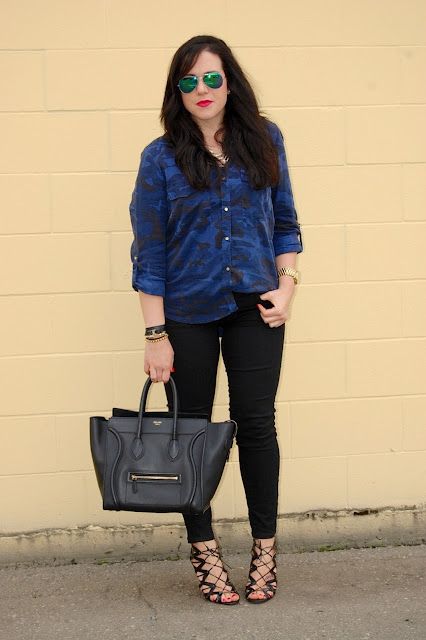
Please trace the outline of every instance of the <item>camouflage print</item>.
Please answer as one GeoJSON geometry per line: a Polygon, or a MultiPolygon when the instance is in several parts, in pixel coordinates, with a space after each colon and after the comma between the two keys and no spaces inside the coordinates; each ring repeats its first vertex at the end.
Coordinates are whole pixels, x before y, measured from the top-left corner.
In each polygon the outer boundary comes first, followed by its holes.
{"type": "Polygon", "coordinates": [[[206,323],[225,317],[237,309],[232,292],[246,293],[272,290],[278,287],[274,256],[284,253],[302,251],[300,230],[294,205],[282,134],[276,125],[270,123],[270,132],[278,151],[281,177],[277,187],[255,190],[251,188],[245,170],[230,163],[214,173],[211,188],[200,192],[191,187],[175,163],[174,152],[162,137],[153,141],[143,152],[130,207],[130,212],[134,238],[131,249],[133,268],[132,286],[136,290],[163,297],[166,317],[176,321],[191,323],[206,323]]]}

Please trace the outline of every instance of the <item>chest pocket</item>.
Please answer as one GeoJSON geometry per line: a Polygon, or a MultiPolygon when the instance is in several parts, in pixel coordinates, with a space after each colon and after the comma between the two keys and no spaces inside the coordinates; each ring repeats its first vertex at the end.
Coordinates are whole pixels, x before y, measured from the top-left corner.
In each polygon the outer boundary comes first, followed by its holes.
{"type": "Polygon", "coordinates": [[[182,225],[187,226],[188,230],[199,225],[204,226],[208,224],[210,205],[210,194],[208,190],[204,191],[199,191],[193,188],[187,181],[182,174],[175,174],[167,183],[167,195],[169,202],[169,222],[178,224],[180,228],[182,225]]]}
{"type": "Polygon", "coordinates": [[[255,227],[261,225],[268,228],[269,232],[272,234],[274,218],[273,207],[271,197],[271,188],[269,187],[262,189],[252,189],[249,181],[249,177],[245,169],[240,170],[241,187],[240,202],[242,215],[248,226],[255,227]]]}
{"type": "Polygon", "coordinates": [[[186,180],[183,175],[178,174],[173,176],[167,183],[167,195],[169,200],[172,201],[179,199],[185,198],[198,193],[186,180]]]}

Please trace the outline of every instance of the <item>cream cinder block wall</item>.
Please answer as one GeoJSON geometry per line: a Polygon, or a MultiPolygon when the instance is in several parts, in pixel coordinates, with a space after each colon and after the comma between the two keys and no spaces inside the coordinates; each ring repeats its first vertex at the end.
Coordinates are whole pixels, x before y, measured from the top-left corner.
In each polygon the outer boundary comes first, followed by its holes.
{"type": "MultiPolygon", "coordinates": [[[[193,35],[212,32],[228,41],[255,85],[263,109],[284,131],[297,208],[304,231],[305,251],[298,262],[302,276],[289,322],[277,408],[277,421],[282,458],[280,514],[320,509],[406,507],[426,502],[426,260],[425,0],[217,0],[213,9],[195,0],[73,0],[4,0],[0,5],[0,100],[1,316],[0,531],[5,533],[94,524],[160,523],[181,521],[179,516],[103,512],[89,454],[88,419],[91,414],[109,414],[112,406],[136,407],[143,380],[143,327],[136,294],[131,290],[129,248],[131,239],[128,206],[142,148],[161,132],[158,117],[169,60],[176,47],[193,35]]],[[[214,517],[233,519],[247,516],[235,448],[214,505],[214,517]]],[[[227,416],[226,378],[220,368],[215,418],[227,416]]],[[[154,389],[151,406],[163,404],[159,387],[154,389]]]]}

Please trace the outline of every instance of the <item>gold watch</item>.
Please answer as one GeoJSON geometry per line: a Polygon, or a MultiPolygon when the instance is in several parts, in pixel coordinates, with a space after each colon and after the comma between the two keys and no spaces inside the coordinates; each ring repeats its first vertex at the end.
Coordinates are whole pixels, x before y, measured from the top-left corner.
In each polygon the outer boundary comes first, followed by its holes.
{"type": "Polygon", "coordinates": [[[277,275],[278,277],[286,275],[292,277],[294,281],[295,284],[297,284],[299,275],[298,273],[299,272],[294,269],[286,267],[284,267],[277,270],[277,275]]]}

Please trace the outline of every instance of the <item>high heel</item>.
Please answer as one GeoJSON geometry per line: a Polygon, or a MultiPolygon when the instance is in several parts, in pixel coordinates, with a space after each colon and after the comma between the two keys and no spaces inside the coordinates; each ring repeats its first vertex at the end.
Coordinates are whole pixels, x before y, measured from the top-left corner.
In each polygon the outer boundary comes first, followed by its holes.
{"type": "Polygon", "coordinates": [[[260,540],[253,539],[252,556],[249,572],[248,582],[245,591],[245,596],[249,603],[259,604],[266,602],[272,599],[276,592],[277,586],[276,567],[276,557],[277,550],[275,544],[266,546],[262,546],[260,540]],[[263,594],[262,597],[254,598],[250,597],[254,593],[263,594]]]}
{"type": "Polygon", "coordinates": [[[223,565],[219,547],[211,548],[206,545],[205,549],[201,550],[191,545],[190,559],[198,578],[200,579],[199,587],[206,600],[214,603],[226,605],[234,605],[239,603],[239,597],[235,600],[223,600],[229,595],[239,595],[234,586],[230,581],[226,570],[223,565]],[[214,575],[213,570],[217,566],[219,575],[214,575]]]}

